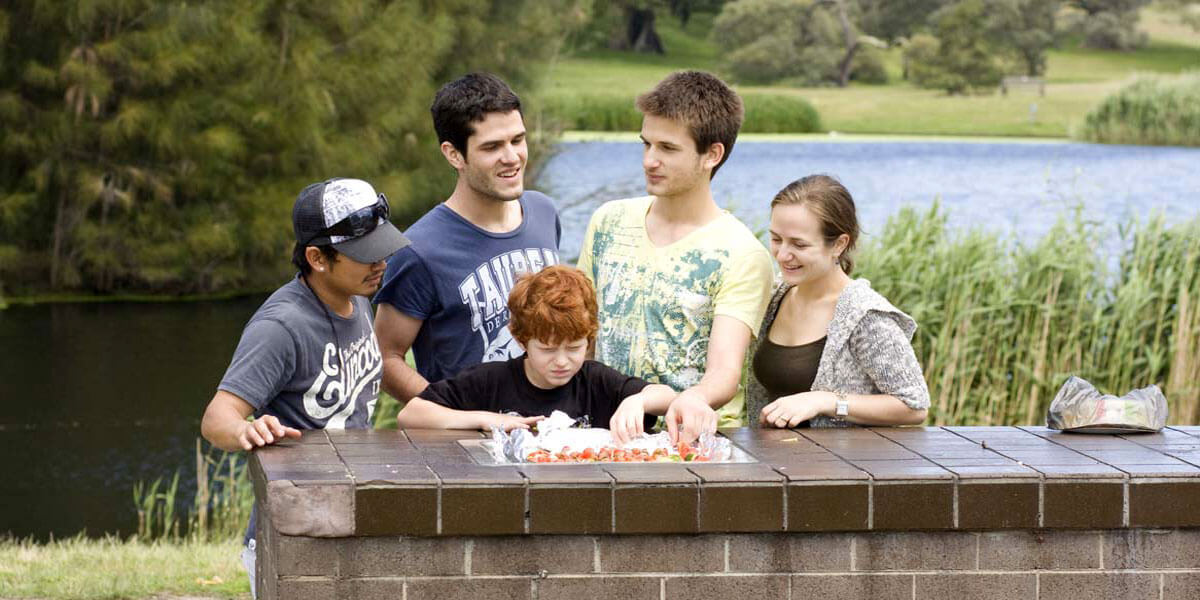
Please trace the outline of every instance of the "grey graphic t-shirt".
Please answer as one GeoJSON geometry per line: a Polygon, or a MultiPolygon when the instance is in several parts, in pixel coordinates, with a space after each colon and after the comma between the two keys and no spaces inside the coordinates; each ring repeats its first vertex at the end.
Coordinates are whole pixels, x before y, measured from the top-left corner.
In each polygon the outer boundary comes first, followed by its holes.
{"type": "Polygon", "coordinates": [[[528,191],[519,199],[523,212],[522,224],[511,232],[493,233],[479,228],[443,204],[437,206],[411,226],[404,234],[413,242],[390,258],[382,286],[373,302],[390,304],[402,313],[425,321],[412,345],[417,371],[431,383],[456,375],[463,368],[486,362],[503,361],[523,355],[522,351],[509,332],[508,296],[518,275],[524,272],[535,272],[560,262],[558,250],[561,226],[552,200],[539,192],[528,191]]]}
{"type": "Polygon", "coordinates": [[[297,277],[273,293],[251,318],[245,328],[231,363],[218,388],[236,395],[255,407],[255,417],[265,414],[276,416],[284,425],[303,430],[327,428],[366,428],[376,402],[381,382],[381,358],[373,327],[371,305],[365,297],[354,297],[354,312],[349,318],[342,317],[331,310],[327,313],[311,290],[297,277]]]}

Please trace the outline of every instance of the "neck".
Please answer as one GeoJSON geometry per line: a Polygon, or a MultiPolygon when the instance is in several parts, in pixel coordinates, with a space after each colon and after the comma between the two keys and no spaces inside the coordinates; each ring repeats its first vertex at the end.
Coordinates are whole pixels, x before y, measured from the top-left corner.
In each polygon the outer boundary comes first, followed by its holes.
{"type": "Polygon", "coordinates": [[[317,297],[328,309],[342,317],[350,317],[353,313],[354,306],[350,295],[340,293],[334,290],[320,273],[313,272],[303,277],[304,281],[317,297]]]}
{"type": "Polygon", "coordinates": [[[851,279],[839,266],[819,280],[795,286],[792,292],[800,302],[807,305],[832,297],[837,298],[845,287],[850,283],[851,279]]]}
{"type": "Polygon", "coordinates": [[[556,386],[551,385],[540,378],[531,367],[530,362],[527,360],[522,361],[525,375],[527,380],[536,388],[543,390],[555,389],[556,386]]]}
{"type": "Polygon", "coordinates": [[[720,215],[721,211],[715,202],[711,193],[711,187],[706,183],[676,196],[656,196],[650,208],[651,213],[664,221],[674,224],[684,224],[701,225],[706,224],[720,215]]]}
{"type": "Polygon", "coordinates": [[[496,233],[503,233],[511,231],[520,225],[522,220],[521,206],[518,200],[508,201],[483,195],[473,189],[460,177],[453,193],[445,203],[447,207],[482,229],[496,233]]]}

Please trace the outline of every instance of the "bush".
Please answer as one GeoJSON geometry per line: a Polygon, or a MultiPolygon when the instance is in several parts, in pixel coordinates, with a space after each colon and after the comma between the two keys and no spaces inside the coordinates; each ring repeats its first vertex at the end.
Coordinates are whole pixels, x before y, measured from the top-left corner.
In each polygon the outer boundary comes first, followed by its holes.
{"type": "Polygon", "coordinates": [[[1089,141],[1111,143],[1200,146],[1200,71],[1195,71],[1174,78],[1142,77],[1106,98],[1086,116],[1082,131],[1076,136],[1089,141]]]}
{"type": "MultiPolygon", "coordinates": [[[[547,98],[546,107],[556,124],[563,129],[593,131],[640,131],[643,115],[637,110],[633,96],[615,95],[562,94],[547,98]]],[[[820,122],[817,110],[807,101],[797,96],[772,94],[744,94],[745,118],[741,131],[748,133],[805,133],[820,131],[820,122]]]]}
{"type": "Polygon", "coordinates": [[[821,131],[819,115],[811,103],[800,97],[774,94],[745,94],[743,98],[745,109],[745,119],[741,131],[745,133],[809,133],[821,131]]]}
{"type": "Polygon", "coordinates": [[[851,80],[871,84],[885,84],[888,80],[888,74],[883,62],[882,53],[877,49],[869,46],[865,46],[860,48],[854,58],[851,75],[851,80]]]}

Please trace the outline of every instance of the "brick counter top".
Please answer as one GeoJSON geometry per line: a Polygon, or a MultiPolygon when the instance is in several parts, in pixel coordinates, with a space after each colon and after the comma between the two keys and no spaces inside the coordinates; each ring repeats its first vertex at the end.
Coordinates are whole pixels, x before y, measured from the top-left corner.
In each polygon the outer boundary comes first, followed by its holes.
{"type": "Polygon", "coordinates": [[[721,430],[737,445],[759,460],[753,464],[686,463],[478,466],[456,440],[483,437],[471,431],[309,431],[300,439],[257,450],[250,459],[258,500],[280,535],[315,537],[573,534],[963,530],[1175,528],[1200,527],[1200,427],[1171,427],[1158,434],[1120,435],[1065,434],[1040,427],[931,427],[824,430],[721,430]]]}

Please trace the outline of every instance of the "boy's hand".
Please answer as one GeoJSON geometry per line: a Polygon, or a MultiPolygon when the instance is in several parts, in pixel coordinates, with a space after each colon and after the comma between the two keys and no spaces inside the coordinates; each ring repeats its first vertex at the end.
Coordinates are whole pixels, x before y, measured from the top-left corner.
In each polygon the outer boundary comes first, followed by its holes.
{"type": "Polygon", "coordinates": [[[501,427],[503,431],[507,432],[517,429],[524,429],[528,430],[534,424],[547,417],[540,415],[529,417],[524,417],[494,413],[485,413],[478,428],[484,431],[490,431],[493,426],[497,426],[501,427]]]}
{"type": "Polygon", "coordinates": [[[300,438],[302,433],[294,428],[283,426],[275,416],[269,415],[264,415],[252,421],[246,421],[236,436],[237,442],[244,450],[249,450],[274,443],[287,437],[300,438]]]}
{"type": "Polygon", "coordinates": [[[718,419],[716,412],[700,395],[691,388],[680,393],[670,405],[664,418],[666,423],[671,443],[675,444],[680,442],[689,443],[699,438],[700,434],[704,432],[715,433],[718,419]]]}
{"type": "Polygon", "coordinates": [[[635,394],[624,399],[620,404],[610,420],[610,430],[617,445],[621,446],[644,433],[644,421],[645,411],[644,398],[639,394],[635,394]]]}

